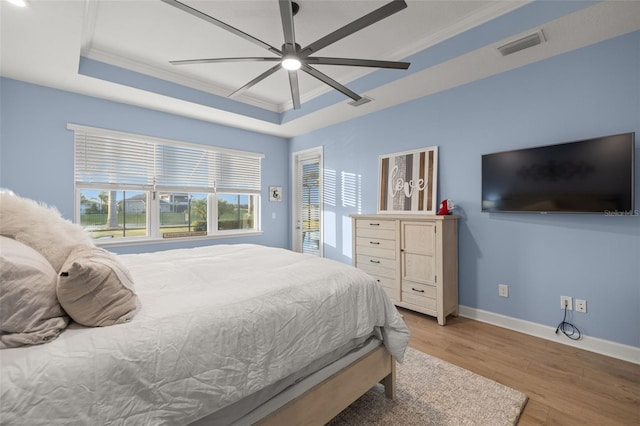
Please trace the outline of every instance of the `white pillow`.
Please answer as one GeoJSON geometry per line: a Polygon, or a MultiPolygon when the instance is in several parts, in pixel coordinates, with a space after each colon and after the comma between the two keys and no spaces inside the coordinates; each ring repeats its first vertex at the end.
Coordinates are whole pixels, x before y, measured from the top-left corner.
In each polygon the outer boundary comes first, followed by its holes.
{"type": "Polygon", "coordinates": [[[32,248],[15,240],[0,235],[0,348],[12,347],[44,343],[55,339],[67,325],[69,320],[62,309],[56,297],[56,273],[44,257],[32,248]]]}
{"type": "Polygon", "coordinates": [[[56,209],[16,195],[12,191],[2,190],[0,194],[0,235],[6,236],[21,242],[31,247],[44,256],[56,272],[58,272],[72,250],[79,244],[88,245],[94,245],[92,239],[81,226],[72,223],[63,218],[56,209]]]}

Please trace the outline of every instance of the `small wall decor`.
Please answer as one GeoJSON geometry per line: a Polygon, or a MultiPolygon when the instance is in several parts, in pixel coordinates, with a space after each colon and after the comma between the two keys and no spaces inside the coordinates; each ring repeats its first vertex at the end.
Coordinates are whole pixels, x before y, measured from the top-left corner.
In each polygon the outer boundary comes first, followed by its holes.
{"type": "Polygon", "coordinates": [[[397,212],[435,214],[437,207],[437,146],[408,151],[381,155],[379,162],[379,172],[378,213],[399,213],[397,212]]]}
{"type": "Polygon", "coordinates": [[[272,201],[278,201],[276,202],[282,201],[282,187],[280,186],[269,186],[269,200],[272,201]]]}

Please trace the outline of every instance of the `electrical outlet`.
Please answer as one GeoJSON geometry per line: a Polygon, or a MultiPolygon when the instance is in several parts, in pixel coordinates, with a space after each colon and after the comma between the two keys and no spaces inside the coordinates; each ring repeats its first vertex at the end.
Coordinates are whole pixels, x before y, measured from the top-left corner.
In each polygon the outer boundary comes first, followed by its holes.
{"type": "Polygon", "coordinates": [[[498,292],[499,296],[507,298],[508,296],[508,285],[504,284],[499,284],[498,287],[498,292]]]}
{"type": "Polygon", "coordinates": [[[586,313],[587,311],[587,304],[586,300],[578,299],[576,299],[575,304],[575,308],[576,312],[586,313]]]}
{"type": "Polygon", "coordinates": [[[561,296],[561,309],[573,310],[572,303],[572,297],[568,296],[561,296]]]}

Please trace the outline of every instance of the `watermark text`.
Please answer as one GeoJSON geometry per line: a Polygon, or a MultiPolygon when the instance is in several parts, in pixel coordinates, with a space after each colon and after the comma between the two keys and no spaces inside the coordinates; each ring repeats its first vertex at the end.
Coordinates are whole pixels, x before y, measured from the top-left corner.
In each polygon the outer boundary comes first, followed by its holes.
{"type": "Polygon", "coordinates": [[[607,216],[640,216],[640,210],[636,209],[634,210],[604,210],[604,215],[607,216]]]}

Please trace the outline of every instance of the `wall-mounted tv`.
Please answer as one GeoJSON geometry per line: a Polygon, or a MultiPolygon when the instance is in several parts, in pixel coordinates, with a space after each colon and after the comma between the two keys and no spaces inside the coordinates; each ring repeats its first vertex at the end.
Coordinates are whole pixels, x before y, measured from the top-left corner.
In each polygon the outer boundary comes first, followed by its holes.
{"type": "Polygon", "coordinates": [[[601,213],[634,214],[634,145],[635,132],[578,141],[482,155],[482,211],[489,212],[584,213],[601,213]]]}

